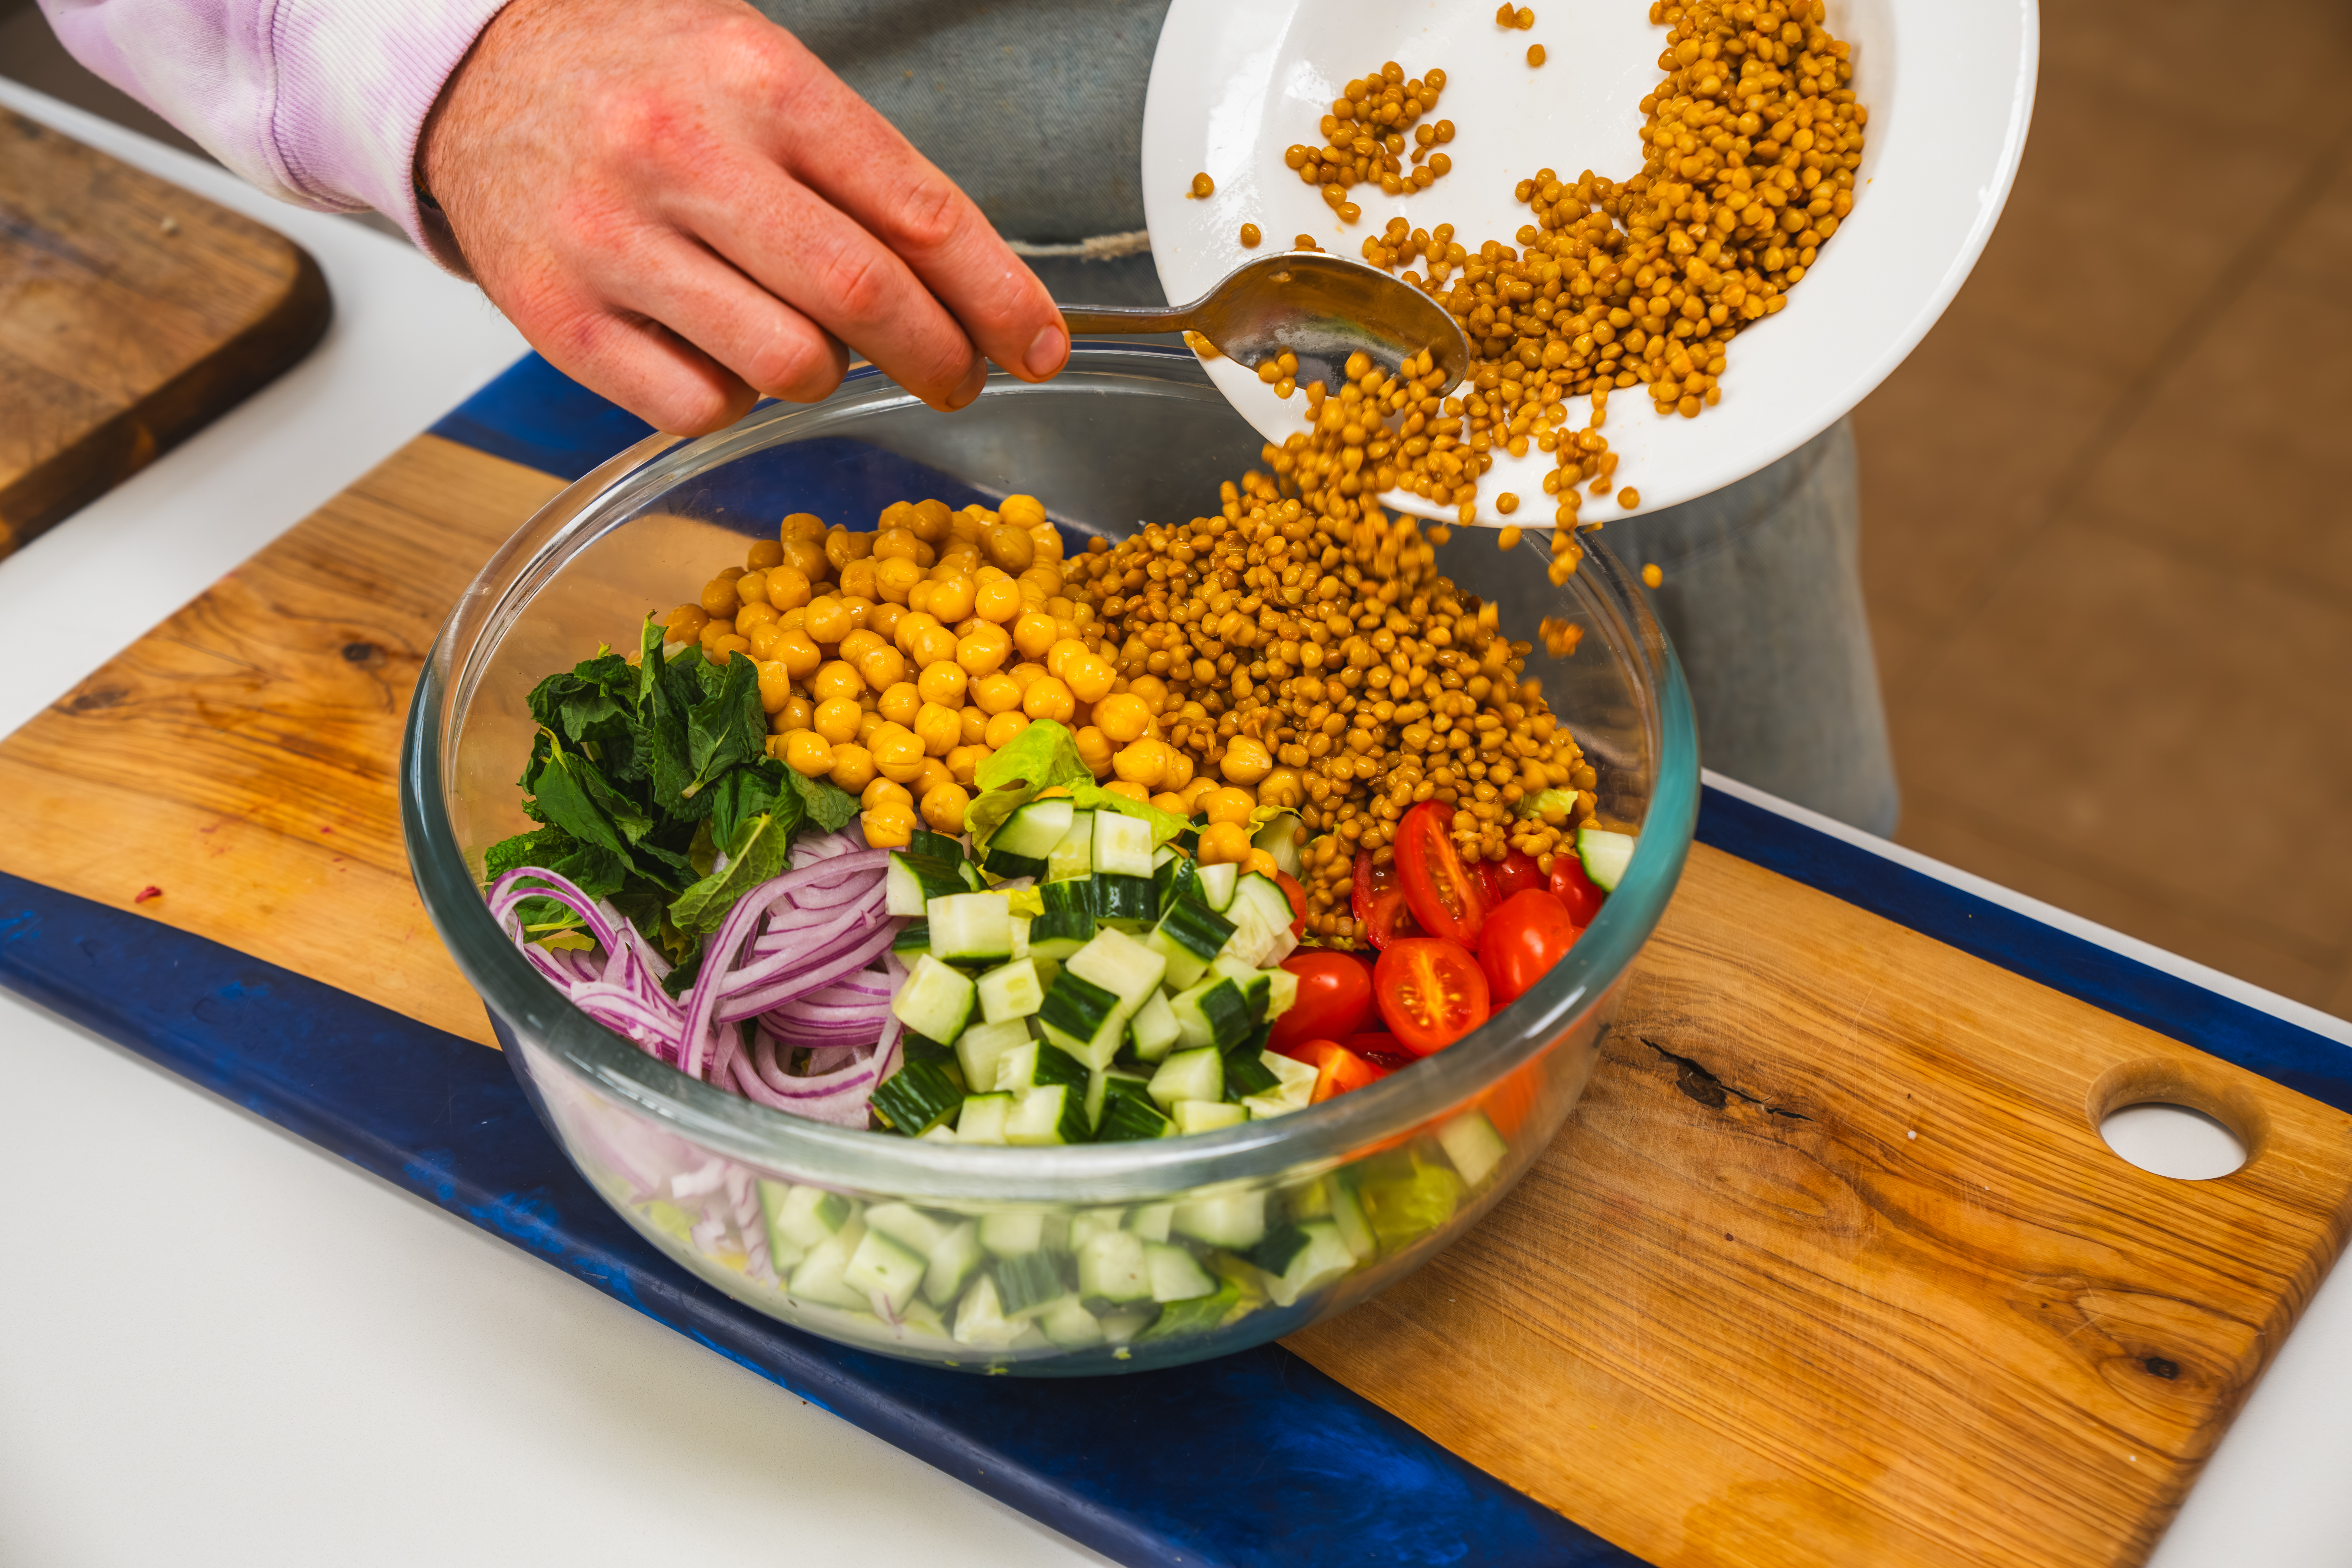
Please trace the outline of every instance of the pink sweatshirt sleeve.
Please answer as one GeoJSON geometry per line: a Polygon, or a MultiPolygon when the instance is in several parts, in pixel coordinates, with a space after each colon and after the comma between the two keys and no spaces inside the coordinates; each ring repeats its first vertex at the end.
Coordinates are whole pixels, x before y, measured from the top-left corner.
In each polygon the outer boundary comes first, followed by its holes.
{"type": "Polygon", "coordinates": [[[289,202],[328,210],[375,209],[397,220],[421,247],[455,270],[464,268],[442,225],[426,222],[415,195],[411,172],[420,130],[445,81],[505,0],[37,0],[63,44],[83,65],[155,110],[253,184],[289,202]]]}

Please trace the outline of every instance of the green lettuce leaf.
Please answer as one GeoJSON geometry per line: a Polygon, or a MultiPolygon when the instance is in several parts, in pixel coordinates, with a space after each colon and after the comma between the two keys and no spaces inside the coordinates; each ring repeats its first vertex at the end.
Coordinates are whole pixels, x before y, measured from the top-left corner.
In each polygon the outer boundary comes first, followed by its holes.
{"type": "Polygon", "coordinates": [[[1014,811],[1049,788],[1065,788],[1080,810],[1109,810],[1144,821],[1151,826],[1154,846],[1170,842],[1188,826],[1185,820],[1154,806],[1112,792],[1097,784],[1079,755],[1070,731],[1055,721],[1041,721],[1024,729],[1010,744],[987,758],[974,773],[976,795],[965,817],[976,848],[984,853],[988,840],[1014,811]]]}

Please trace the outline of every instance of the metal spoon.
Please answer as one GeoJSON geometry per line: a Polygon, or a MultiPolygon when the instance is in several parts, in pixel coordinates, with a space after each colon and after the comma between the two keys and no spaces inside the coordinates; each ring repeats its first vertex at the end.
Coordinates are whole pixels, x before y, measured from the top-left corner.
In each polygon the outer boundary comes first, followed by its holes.
{"type": "Polygon", "coordinates": [[[1446,376],[1444,392],[1450,393],[1470,368],[1470,348],[1456,319],[1428,295],[1368,264],[1324,253],[1289,252],[1253,259],[1230,273],[1197,302],[1168,309],[1068,305],[1062,311],[1073,337],[1192,331],[1200,333],[1228,357],[1252,367],[1287,350],[1297,357],[1299,386],[1319,380],[1336,389],[1346,377],[1345,365],[1351,353],[1362,352],[1385,371],[1394,372],[1404,359],[1427,348],[1446,376]]]}

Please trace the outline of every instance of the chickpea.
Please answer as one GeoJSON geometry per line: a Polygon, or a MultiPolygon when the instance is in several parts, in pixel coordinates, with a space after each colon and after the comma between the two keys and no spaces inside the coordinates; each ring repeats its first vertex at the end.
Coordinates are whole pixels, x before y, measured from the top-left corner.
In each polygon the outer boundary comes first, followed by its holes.
{"type": "Polygon", "coordinates": [[[1116,680],[1116,671],[1109,662],[1088,652],[1068,661],[1063,678],[1079,702],[1092,704],[1109,695],[1116,680]]]}
{"type": "Polygon", "coordinates": [[[1155,788],[1162,783],[1165,771],[1167,749],[1161,742],[1146,738],[1135,742],[1119,751],[1112,760],[1112,767],[1120,779],[1155,788]]]}
{"type": "Polygon", "coordinates": [[[940,784],[922,796],[921,814],[933,829],[943,834],[959,835],[962,833],[971,796],[959,784],[951,780],[940,784]]]}
{"type": "Polygon", "coordinates": [[[814,638],[803,629],[793,629],[781,633],[773,650],[775,659],[783,665],[793,680],[804,681],[815,674],[824,662],[823,654],[814,638]]]}
{"type": "Polygon", "coordinates": [[[1213,788],[1199,804],[1213,824],[1230,823],[1246,826],[1257,802],[1250,792],[1230,786],[1213,788]]]}
{"type": "Polygon", "coordinates": [[[1012,639],[1003,627],[984,620],[978,622],[970,631],[959,634],[954,657],[956,662],[972,678],[983,677],[1000,668],[1012,650],[1012,639]]]}
{"type": "Polygon", "coordinates": [[[1169,711],[1169,689],[1164,682],[1156,676],[1147,674],[1137,678],[1130,682],[1129,693],[1144,701],[1154,715],[1164,714],[1169,711]]]}
{"type": "Polygon", "coordinates": [[[874,536],[871,550],[872,558],[878,562],[893,559],[915,560],[920,542],[911,530],[895,526],[879,529],[874,536]]]}
{"type": "Polygon", "coordinates": [[[777,623],[780,616],[773,606],[763,602],[748,602],[740,606],[734,620],[736,633],[748,638],[751,631],[761,626],[777,623]]]}
{"type": "Polygon", "coordinates": [[[844,698],[854,701],[866,690],[866,683],[856,668],[845,661],[835,660],[823,665],[811,679],[810,690],[820,702],[830,699],[844,698]]]}
{"type": "Polygon", "coordinates": [[[781,711],[793,697],[791,673],[782,663],[770,660],[758,663],[757,668],[759,695],[763,712],[772,716],[781,711]]]}
{"type": "Polygon", "coordinates": [[[863,712],[859,723],[856,743],[871,748],[874,736],[880,731],[890,726],[894,722],[877,711],[869,710],[863,712]]]}
{"type": "Polygon", "coordinates": [[[1145,735],[1152,714],[1144,701],[1130,692],[1107,696],[1095,702],[1095,721],[1114,742],[1123,746],[1145,735]]]}
{"type": "Polygon", "coordinates": [[[983,742],[992,751],[1002,751],[1028,726],[1030,720],[1023,713],[1016,711],[1003,711],[992,717],[984,732],[983,742]]]}
{"type": "Polygon", "coordinates": [[[763,662],[774,660],[775,649],[784,635],[783,628],[772,621],[754,626],[746,636],[755,660],[763,662]]]}
{"type": "Polygon", "coordinates": [[[931,593],[931,612],[944,624],[951,626],[971,616],[974,612],[978,587],[969,576],[958,572],[951,575],[936,579],[931,593]]]}
{"type": "Polygon", "coordinates": [[[1299,774],[1294,770],[1286,767],[1276,767],[1258,785],[1258,794],[1261,804],[1286,808],[1297,807],[1305,797],[1304,785],[1299,774]]]}
{"type": "Polygon", "coordinates": [[[919,709],[912,728],[928,755],[943,756],[961,742],[961,721],[957,710],[926,701],[919,709]]]}
{"type": "Polygon", "coordinates": [[[749,658],[751,651],[749,641],[741,636],[730,633],[711,640],[707,646],[706,656],[713,662],[723,666],[740,652],[749,658]]]}
{"type": "Polygon", "coordinates": [[[860,806],[869,810],[886,802],[893,801],[911,806],[912,797],[903,785],[877,774],[860,794],[860,806]]]}
{"type": "MultiPolygon", "coordinates": [[[[908,604],[910,592],[923,581],[920,568],[908,559],[893,557],[882,561],[872,569],[873,596],[894,603],[908,604]]],[[[845,574],[845,586],[848,586],[848,575],[845,574]]]]}
{"type": "Polygon", "coordinates": [[[823,736],[813,731],[797,731],[784,737],[785,748],[784,761],[788,766],[805,776],[817,777],[829,773],[835,763],[833,747],[823,736]]]}
{"type": "Polygon", "coordinates": [[[1047,515],[1043,504],[1035,496],[1024,493],[1007,495],[998,507],[998,518],[1004,523],[1028,529],[1045,522],[1047,515]]]}
{"type": "MultiPolygon", "coordinates": [[[[1173,786],[1187,802],[1187,816],[1200,813],[1202,800],[1215,788],[1219,787],[1213,776],[1202,774],[1181,786],[1173,786]]],[[[1184,754],[1179,750],[1176,754],[1184,754]]]]}
{"type": "Polygon", "coordinates": [[[1050,645],[1042,661],[1049,674],[1064,679],[1070,660],[1075,658],[1090,657],[1089,651],[1083,642],[1064,634],[1050,645]]]}
{"type": "Polygon", "coordinates": [[[861,826],[867,844],[873,848],[902,848],[910,843],[915,821],[915,812],[910,805],[896,801],[887,801],[865,811],[861,818],[861,826]]]}
{"type": "Polygon", "coordinates": [[[786,734],[794,730],[813,728],[814,706],[805,695],[794,689],[781,709],[770,715],[770,730],[774,734],[786,734]]]}
{"type": "Polygon", "coordinates": [[[1076,704],[1066,683],[1048,675],[1034,680],[1023,693],[1022,710],[1033,720],[1049,720],[1059,722],[1071,720],[1076,704]]]}
{"type": "Polygon", "coordinates": [[[822,520],[808,512],[795,512],[786,516],[781,522],[779,533],[780,543],[809,540],[822,541],[828,531],[822,520]]]}
{"type": "Polygon", "coordinates": [[[1201,865],[1238,864],[1246,858],[1251,846],[1245,829],[1237,824],[1223,822],[1213,824],[1202,830],[1197,846],[1197,858],[1201,865]]]}
{"type": "Polygon", "coordinates": [[[779,563],[782,558],[781,541],[758,540],[754,542],[747,550],[746,563],[747,573],[761,573],[779,563]]]}
{"type": "Polygon", "coordinates": [[[992,717],[1011,711],[1020,707],[1023,692],[1021,684],[1006,673],[991,673],[971,683],[969,689],[974,705],[992,717]]]}
{"type": "Polygon", "coordinates": [[[819,644],[836,645],[855,628],[847,608],[837,597],[827,595],[814,600],[805,607],[802,627],[819,644]]]}
{"type": "Polygon", "coordinates": [[[1279,873],[1279,867],[1271,855],[1263,849],[1251,847],[1242,863],[1243,874],[1259,874],[1274,879],[1279,873]]]}
{"type": "Polygon", "coordinates": [[[778,565],[795,571],[814,584],[829,579],[835,575],[835,568],[821,540],[783,540],[780,544],[782,558],[778,565]]]}
{"type": "Polygon", "coordinates": [[[1236,735],[1228,747],[1219,769],[1227,780],[1239,784],[1255,784],[1266,776],[1274,765],[1272,758],[1263,742],[1251,736],[1236,735]]]}
{"type": "Polygon", "coordinates": [[[926,752],[922,741],[910,730],[896,725],[886,725],[875,731],[870,742],[870,750],[877,770],[886,777],[903,784],[911,784],[919,777],[926,752]]]}
{"type": "Polygon", "coordinates": [[[929,621],[908,633],[905,640],[906,652],[918,669],[954,658],[958,645],[955,635],[935,621],[929,621]]]}
{"type": "Polygon", "coordinates": [[[835,652],[836,658],[856,666],[868,651],[887,645],[879,636],[864,627],[857,627],[841,639],[835,652]]]}
{"type": "Polygon", "coordinates": [[[968,684],[967,673],[958,662],[942,660],[925,667],[917,679],[917,685],[925,701],[952,708],[961,708],[968,684]]]}
{"type": "Polygon", "coordinates": [[[1163,788],[1173,791],[1181,791],[1190,786],[1194,781],[1194,765],[1190,754],[1179,747],[1169,746],[1165,748],[1163,771],[1161,782],[1163,788]]]}
{"type": "Polygon", "coordinates": [[[700,592],[700,606],[710,618],[730,620],[741,601],[733,581],[723,578],[713,578],[700,592]]]}
{"type": "Polygon", "coordinates": [[[887,602],[877,603],[866,616],[865,626],[893,646],[897,646],[896,630],[908,607],[887,602]]]}
{"type": "Polygon", "coordinates": [[[886,688],[877,699],[877,710],[887,721],[910,726],[923,701],[917,683],[901,680],[886,688]]]}
{"type": "Polygon", "coordinates": [[[944,760],[950,774],[958,783],[968,786],[971,784],[977,767],[992,754],[984,745],[968,743],[950,749],[944,760]]]}
{"type": "Polygon", "coordinates": [[[917,779],[908,787],[919,802],[940,784],[953,784],[953,778],[942,758],[926,757],[917,779]]]}
{"type": "Polygon", "coordinates": [[[764,570],[751,570],[735,581],[740,601],[744,605],[767,603],[767,579],[764,570]]]}
{"type": "Polygon", "coordinates": [[[1043,660],[1048,657],[1049,651],[1059,637],[1059,628],[1052,616],[1040,610],[1031,610],[1024,613],[1013,626],[1012,641],[1024,660],[1043,660]]]}
{"type": "MultiPolygon", "coordinates": [[[[885,689],[903,680],[907,674],[907,658],[896,648],[883,643],[877,637],[871,648],[856,659],[855,667],[868,687],[877,690],[885,689]]],[[[861,637],[873,635],[860,632],[861,637]]]]}
{"type": "MultiPolygon", "coordinates": [[[[869,532],[853,531],[836,525],[828,531],[823,542],[824,557],[836,572],[853,562],[869,558],[874,546],[875,535],[869,532]]],[[[790,555],[790,547],[787,543],[787,559],[790,555]]]]}
{"type": "Polygon", "coordinates": [[[1151,796],[1150,803],[1160,809],[1180,816],[1186,815],[1183,799],[1179,794],[1164,791],[1151,796]]]}
{"type": "Polygon", "coordinates": [[[1011,578],[1001,575],[997,578],[979,581],[975,592],[975,613],[986,620],[1001,625],[1013,622],[1023,610],[1024,601],[1017,584],[1011,578]]]}
{"type": "Polygon", "coordinates": [[[835,766],[828,776],[835,785],[854,795],[865,790],[877,775],[871,753],[866,748],[854,743],[839,743],[835,746],[835,766]]]}
{"type": "Polygon", "coordinates": [[[1115,749],[1100,730],[1091,725],[1076,729],[1073,738],[1079,756],[1098,781],[1111,773],[1115,749]]]}
{"type": "Polygon", "coordinates": [[[892,638],[894,645],[912,656],[918,631],[938,626],[937,619],[927,612],[908,606],[898,617],[893,628],[892,638]]]}
{"type": "Polygon", "coordinates": [[[1035,542],[1025,528],[1010,522],[1001,522],[999,526],[989,529],[982,542],[983,552],[990,563],[1009,573],[1018,574],[1031,567],[1035,556],[1035,542]]]}
{"type": "Polygon", "coordinates": [[[684,644],[698,640],[702,629],[710,620],[709,614],[697,604],[680,605],[669,613],[664,623],[666,642],[684,644]]]}
{"type": "Polygon", "coordinates": [[[837,745],[852,742],[856,736],[864,710],[854,699],[834,698],[816,704],[810,727],[828,742],[837,745]]]}

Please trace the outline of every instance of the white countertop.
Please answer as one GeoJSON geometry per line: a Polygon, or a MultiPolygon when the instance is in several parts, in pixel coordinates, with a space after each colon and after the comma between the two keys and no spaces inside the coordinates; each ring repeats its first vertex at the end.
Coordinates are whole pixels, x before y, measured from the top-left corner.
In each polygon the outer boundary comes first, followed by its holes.
{"type": "MultiPolygon", "coordinates": [[[[15,1210],[0,1274],[0,1561],[16,1568],[176,1564],[583,1564],[954,1562],[961,1568],[1101,1563],[1105,1560],[493,1237],[2,992],[0,1070],[15,1103],[0,1136],[0,1178],[15,1210]]],[[[523,352],[521,341],[479,296],[404,247],[355,224],[274,204],[214,167],[0,79],[4,104],[278,228],[316,256],[336,300],[335,324],[309,359],[184,445],[0,565],[0,622],[13,633],[0,676],[0,734],[15,729],[115,651],[97,627],[130,641],[423,428],[523,352]]],[[[2326,1286],[2216,1456],[2154,1561],[2160,1567],[2344,1568],[2352,1550],[2352,1283],[2326,1286]]],[[[2242,1000],[2290,1010],[2233,984],[2242,1000]]]]}

